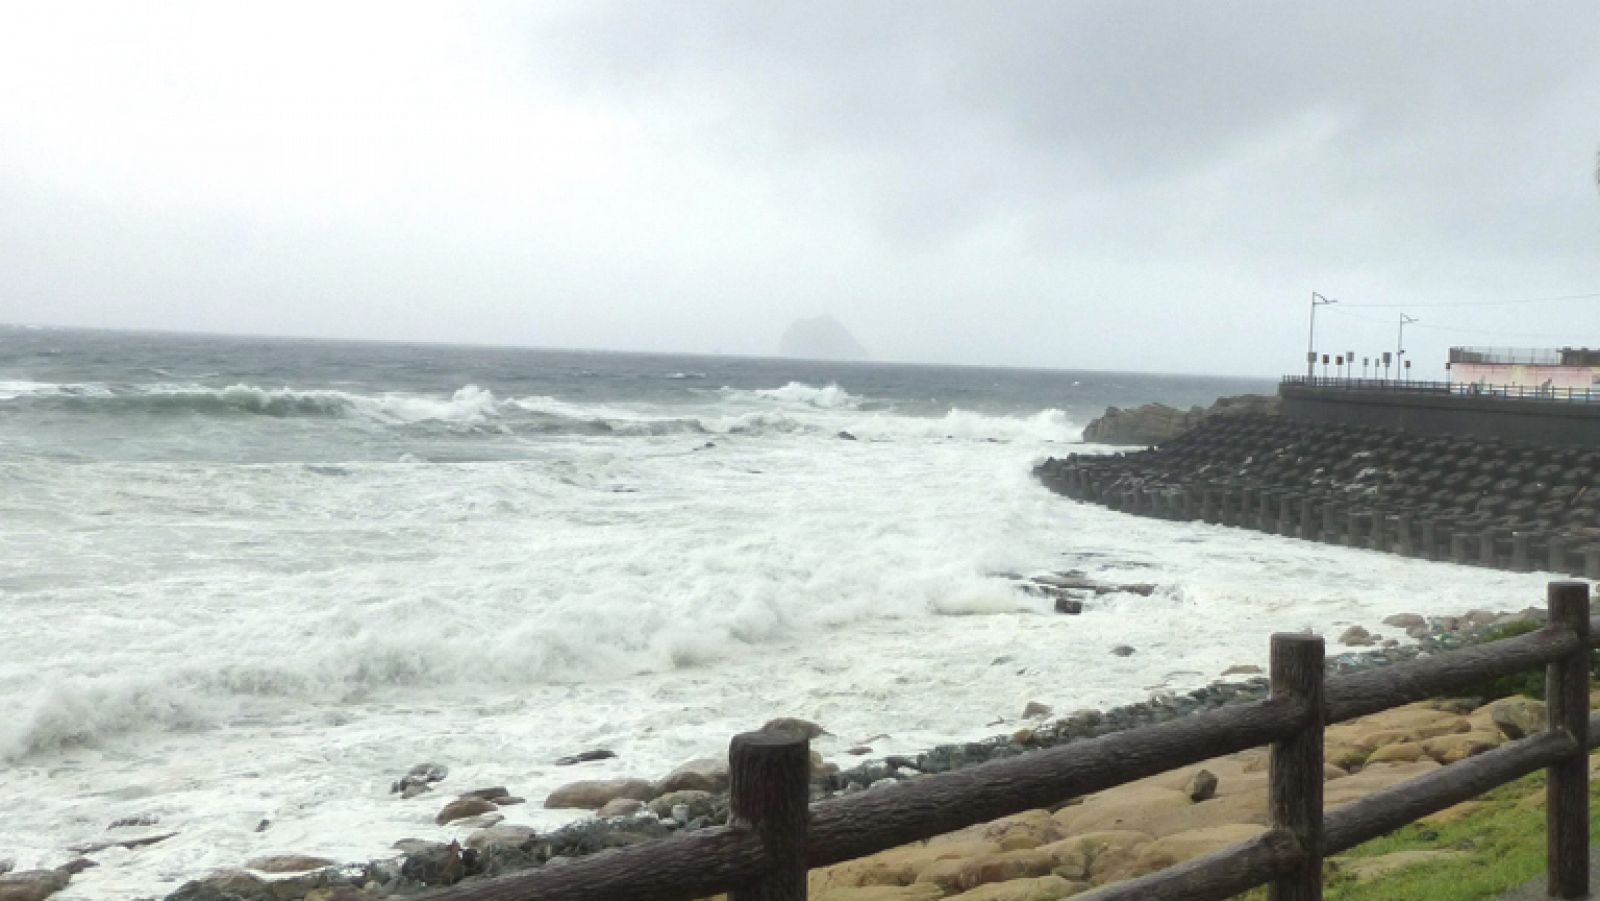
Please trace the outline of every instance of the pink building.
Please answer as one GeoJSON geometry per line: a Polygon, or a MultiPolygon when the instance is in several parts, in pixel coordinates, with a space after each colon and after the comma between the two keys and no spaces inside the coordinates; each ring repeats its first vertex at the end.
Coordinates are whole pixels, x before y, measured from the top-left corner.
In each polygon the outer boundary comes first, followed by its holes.
{"type": "Polygon", "coordinates": [[[1600,351],[1583,348],[1540,349],[1511,348],[1456,347],[1450,349],[1448,369],[1450,383],[1460,385],[1504,386],[1565,391],[1588,391],[1600,389],[1600,351]]]}

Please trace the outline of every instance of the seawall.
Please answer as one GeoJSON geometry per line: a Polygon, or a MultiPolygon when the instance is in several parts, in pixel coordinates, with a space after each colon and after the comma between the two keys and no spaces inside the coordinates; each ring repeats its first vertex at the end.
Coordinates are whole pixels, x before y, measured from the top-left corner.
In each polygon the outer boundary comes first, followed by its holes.
{"type": "Polygon", "coordinates": [[[1344,379],[1307,379],[1295,377],[1285,379],[1278,390],[1282,414],[1288,418],[1329,425],[1372,426],[1425,435],[1488,439],[1514,439],[1527,444],[1584,447],[1600,447],[1600,393],[1495,387],[1473,388],[1457,384],[1344,379]]]}
{"type": "Polygon", "coordinates": [[[1472,565],[1600,578],[1600,450],[1505,442],[1496,439],[1422,435],[1390,428],[1310,422],[1282,417],[1249,416],[1211,420],[1159,447],[1133,453],[1050,458],[1037,466],[1034,473],[1050,490],[1132,514],[1177,520],[1197,520],[1302,539],[1472,565]]]}

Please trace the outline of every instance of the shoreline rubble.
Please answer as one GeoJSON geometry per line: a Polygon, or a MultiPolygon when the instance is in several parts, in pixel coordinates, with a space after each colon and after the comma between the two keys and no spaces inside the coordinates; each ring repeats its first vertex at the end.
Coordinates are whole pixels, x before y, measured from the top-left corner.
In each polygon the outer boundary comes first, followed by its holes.
{"type": "MultiPolygon", "coordinates": [[[[594,792],[585,802],[597,815],[542,834],[526,826],[487,821],[460,841],[403,840],[394,844],[398,855],[270,879],[245,870],[226,870],[184,884],[163,901],[344,901],[408,895],[474,878],[502,875],[725,823],[728,807],[726,762],[709,758],[687,762],[656,783],[640,779],[605,780],[621,793],[594,792]]],[[[1227,670],[1247,678],[1224,677],[1187,692],[1154,694],[1147,701],[1100,710],[1084,709],[1050,720],[1051,713],[1031,704],[1017,730],[973,741],[940,745],[914,755],[890,755],[841,770],[813,753],[812,801],[818,801],[1166,721],[1225,706],[1267,698],[1269,681],[1248,664],[1227,670]]],[[[1405,632],[1414,644],[1387,638],[1380,647],[1352,646],[1327,658],[1328,674],[1335,675],[1389,665],[1472,643],[1490,628],[1521,620],[1543,621],[1544,611],[1530,608],[1509,614],[1475,610],[1459,617],[1389,616],[1384,623],[1405,632]]],[[[797,730],[811,739],[822,733],[821,727],[801,719],[772,720],[763,728],[797,730]]],[[[506,789],[499,787],[463,793],[449,804],[470,798],[487,802],[506,797],[506,789]]],[[[413,773],[445,770],[435,764],[420,764],[413,773]]],[[[577,783],[570,783],[551,792],[553,798],[577,783]]]]}

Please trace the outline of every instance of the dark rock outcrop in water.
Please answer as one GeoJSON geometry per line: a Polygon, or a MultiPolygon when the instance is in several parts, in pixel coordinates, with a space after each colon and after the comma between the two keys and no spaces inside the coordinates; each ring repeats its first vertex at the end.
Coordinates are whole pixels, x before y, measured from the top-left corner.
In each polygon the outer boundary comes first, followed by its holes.
{"type": "Polygon", "coordinates": [[[830,316],[820,316],[795,321],[784,332],[779,341],[779,352],[781,356],[828,360],[865,360],[869,358],[868,352],[839,322],[830,316]]]}
{"type": "Polygon", "coordinates": [[[1212,417],[1246,415],[1277,415],[1280,399],[1269,395],[1241,395],[1221,398],[1208,408],[1194,407],[1185,412],[1164,404],[1154,403],[1127,410],[1115,407],[1108,408],[1103,416],[1090,422],[1083,432],[1083,440],[1090,443],[1146,446],[1162,444],[1186,432],[1212,417]]]}

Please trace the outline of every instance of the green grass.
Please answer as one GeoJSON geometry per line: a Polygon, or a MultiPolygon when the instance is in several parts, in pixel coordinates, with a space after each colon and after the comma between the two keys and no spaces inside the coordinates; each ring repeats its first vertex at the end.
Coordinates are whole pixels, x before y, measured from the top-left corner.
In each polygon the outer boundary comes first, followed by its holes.
{"type": "MultiPolygon", "coordinates": [[[[1344,853],[1341,858],[1369,858],[1406,851],[1453,850],[1465,853],[1445,859],[1423,862],[1365,881],[1356,881],[1349,872],[1331,861],[1324,869],[1325,899],[1341,901],[1461,901],[1493,898],[1541,875],[1545,869],[1545,813],[1543,805],[1521,807],[1520,802],[1532,792],[1542,791],[1546,780],[1542,771],[1493,790],[1477,799],[1484,806],[1459,820],[1437,826],[1414,823],[1344,853]]],[[[1600,836],[1600,783],[1590,783],[1591,830],[1600,836]]],[[[1264,887],[1238,897],[1250,901],[1267,898],[1264,887]]]]}

